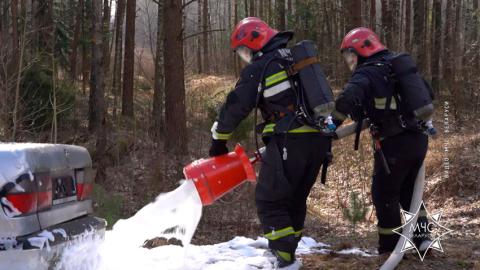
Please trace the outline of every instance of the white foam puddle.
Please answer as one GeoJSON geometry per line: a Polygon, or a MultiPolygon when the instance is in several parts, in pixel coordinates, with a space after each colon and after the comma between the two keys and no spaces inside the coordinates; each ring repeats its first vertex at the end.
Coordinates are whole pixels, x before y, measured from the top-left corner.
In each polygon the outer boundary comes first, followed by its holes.
{"type": "MultiPolygon", "coordinates": [[[[202,204],[192,181],[186,181],[174,191],[158,196],[154,202],[145,206],[129,219],[119,221],[113,226],[113,230],[107,231],[104,240],[100,239],[92,233],[87,233],[66,248],[55,269],[96,270],[122,270],[133,269],[148,270],[159,269],[172,270],[176,269],[187,270],[227,270],[238,269],[243,270],[258,269],[269,270],[274,269],[274,258],[268,251],[267,240],[263,238],[252,239],[238,236],[227,242],[211,245],[197,246],[189,244],[200,219],[202,211],[202,204]],[[182,241],[184,247],[173,245],[160,246],[152,249],[143,248],[144,241],[156,237],[175,238],[182,241]]],[[[297,254],[326,253],[330,252],[328,244],[319,243],[308,237],[303,237],[297,250],[297,254]]],[[[288,269],[296,269],[300,268],[300,263],[297,263],[288,269]]]]}

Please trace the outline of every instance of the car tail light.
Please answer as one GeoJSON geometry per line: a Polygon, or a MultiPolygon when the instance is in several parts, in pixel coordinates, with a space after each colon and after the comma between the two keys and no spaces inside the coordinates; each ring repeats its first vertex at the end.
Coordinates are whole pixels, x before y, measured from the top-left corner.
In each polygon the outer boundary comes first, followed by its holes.
{"type": "MultiPolygon", "coordinates": [[[[37,197],[36,193],[16,193],[14,194],[7,194],[6,199],[13,205],[14,209],[9,209],[9,211],[14,213],[15,212],[14,208],[19,211],[21,215],[25,215],[29,214],[34,213],[37,211],[37,197]]],[[[10,207],[8,206],[3,206],[6,207],[10,207]]]]}
{"type": "Polygon", "coordinates": [[[39,174],[35,174],[34,178],[32,179],[29,174],[25,174],[19,177],[16,182],[19,183],[7,193],[5,197],[7,200],[6,204],[2,203],[4,208],[15,216],[19,215],[21,216],[31,214],[40,211],[48,209],[52,206],[52,187],[51,178],[48,173],[41,173],[39,174]]]}
{"type": "Polygon", "coordinates": [[[84,200],[91,198],[93,190],[93,181],[94,171],[90,168],[86,168],[88,169],[80,169],[75,171],[76,182],[77,196],[77,200],[81,201],[84,200]]]}

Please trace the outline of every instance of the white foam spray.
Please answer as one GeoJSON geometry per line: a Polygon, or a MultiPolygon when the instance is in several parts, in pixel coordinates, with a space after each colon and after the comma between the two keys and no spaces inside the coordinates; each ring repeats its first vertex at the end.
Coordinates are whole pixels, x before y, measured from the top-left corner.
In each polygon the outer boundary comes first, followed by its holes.
{"type": "Polygon", "coordinates": [[[155,201],[145,206],[133,216],[124,220],[120,220],[114,225],[112,230],[106,232],[104,240],[89,236],[80,239],[65,250],[60,261],[55,269],[110,270],[137,269],[158,269],[160,261],[163,269],[184,269],[184,258],[201,216],[202,210],[202,204],[194,185],[193,181],[184,181],[178,188],[171,192],[159,195],[155,201]],[[158,248],[150,250],[142,247],[145,241],[156,237],[175,238],[182,241],[183,247],[177,246],[168,246],[168,252],[159,252],[158,248]]]}

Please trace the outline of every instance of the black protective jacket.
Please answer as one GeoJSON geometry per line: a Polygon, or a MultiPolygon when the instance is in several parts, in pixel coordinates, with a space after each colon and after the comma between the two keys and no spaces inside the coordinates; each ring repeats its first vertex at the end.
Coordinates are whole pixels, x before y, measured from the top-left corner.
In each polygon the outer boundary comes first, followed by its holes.
{"type": "Polygon", "coordinates": [[[294,107],[296,100],[295,94],[286,75],[285,69],[293,62],[289,57],[289,49],[286,49],[287,44],[293,35],[291,32],[281,32],[274,37],[261,51],[255,54],[253,61],[242,70],[240,77],[233,91],[228,94],[226,101],[220,111],[212,128],[212,138],[218,140],[228,140],[231,134],[241,121],[248,116],[250,112],[254,109],[257,101],[257,94],[261,85],[263,93],[259,98],[259,107],[266,123],[273,122],[278,118],[279,109],[284,108],[294,107]]]}
{"type": "Polygon", "coordinates": [[[385,50],[374,55],[368,58],[360,58],[358,65],[344,89],[337,99],[335,111],[333,114],[336,119],[342,121],[349,115],[353,120],[358,121],[366,117],[374,124],[382,136],[386,137],[395,135],[407,129],[417,129],[418,122],[412,115],[402,114],[402,110],[401,106],[392,95],[393,95],[395,84],[391,75],[391,71],[389,66],[381,63],[385,57],[392,56],[392,52],[385,50]],[[387,111],[387,104],[390,96],[390,106],[387,111]]]}

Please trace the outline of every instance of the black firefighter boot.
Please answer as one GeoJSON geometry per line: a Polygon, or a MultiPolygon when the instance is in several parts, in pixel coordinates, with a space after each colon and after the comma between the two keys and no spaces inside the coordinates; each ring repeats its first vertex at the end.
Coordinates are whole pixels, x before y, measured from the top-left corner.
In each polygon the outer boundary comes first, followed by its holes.
{"type": "Polygon", "coordinates": [[[277,260],[277,268],[281,268],[286,267],[294,263],[295,261],[295,254],[291,252],[286,252],[278,250],[271,250],[277,260]]]}
{"type": "Polygon", "coordinates": [[[429,222],[426,216],[424,216],[420,215],[418,218],[416,227],[413,234],[412,239],[415,245],[422,256],[424,256],[424,252],[425,253],[432,242],[430,236],[430,228],[431,230],[433,224],[429,222]]]}

